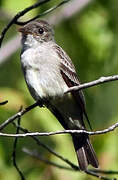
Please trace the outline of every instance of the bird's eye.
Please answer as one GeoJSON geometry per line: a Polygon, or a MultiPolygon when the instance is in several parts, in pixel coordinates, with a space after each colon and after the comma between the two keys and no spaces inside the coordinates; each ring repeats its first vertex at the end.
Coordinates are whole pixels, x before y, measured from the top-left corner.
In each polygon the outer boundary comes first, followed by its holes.
{"type": "Polygon", "coordinates": [[[39,34],[43,34],[44,30],[43,28],[39,28],[38,30],[39,34]]]}

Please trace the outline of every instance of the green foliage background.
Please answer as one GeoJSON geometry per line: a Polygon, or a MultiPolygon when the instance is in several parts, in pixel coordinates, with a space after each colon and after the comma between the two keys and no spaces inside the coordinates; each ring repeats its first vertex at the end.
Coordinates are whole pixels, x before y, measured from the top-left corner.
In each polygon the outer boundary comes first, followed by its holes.
{"type": "MultiPolygon", "coordinates": [[[[64,48],[74,62],[78,74],[82,82],[86,82],[91,81],[103,76],[118,74],[118,0],[93,0],[86,8],[69,19],[59,24],[55,27],[55,37],[58,44],[64,48]]],[[[21,105],[25,107],[33,103],[34,102],[26,87],[20,65],[20,49],[10,57],[5,63],[0,65],[0,101],[7,100],[9,101],[8,105],[0,106],[0,124],[9,117],[18,111],[21,105]]],[[[73,172],[55,168],[29,156],[22,152],[22,148],[26,147],[32,150],[37,150],[40,155],[50,160],[64,165],[65,164],[38,145],[29,138],[19,139],[17,150],[17,163],[22,170],[27,180],[59,180],[61,179],[66,180],[76,179],[87,180],[92,180],[96,179],[83,173],[73,172]]],[[[87,112],[93,128],[94,130],[106,128],[118,120],[118,84],[117,81],[84,90],[86,100],[87,112]]],[[[92,137],[91,138],[100,162],[100,168],[106,170],[118,170],[118,149],[117,130],[108,134],[92,137]]],[[[33,131],[41,131],[45,132],[63,129],[56,119],[47,109],[43,108],[44,109],[35,108],[22,118],[22,126],[33,131]]],[[[11,157],[13,148],[13,139],[0,137],[0,180],[18,180],[20,179],[18,174],[13,166],[11,157]]],[[[71,140],[70,136],[66,135],[56,136],[39,138],[45,143],[49,145],[53,149],[68,159],[75,163],[77,163],[76,157],[71,140]]],[[[0,32],[9,21],[17,12],[34,3],[34,0],[27,1],[23,0],[18,1],[14,0],[0,0],[0,8],[9,15],[0,17],[0,32]]],[[[58,0],[49,3],[38,9],[34,10],[26,15],[24,19],[27,19],[48,8],[55,4],[58,0]]],[[[8,41],[13,35],[17,34],[17,27],[13,26],[8,32],[4,41],[8,41]]],[[[4,132],[15,133],[15,128],[11,125],[4,130],[4,132]]],[[[118,178],[118,175],[114,176],[118,178]]]]}

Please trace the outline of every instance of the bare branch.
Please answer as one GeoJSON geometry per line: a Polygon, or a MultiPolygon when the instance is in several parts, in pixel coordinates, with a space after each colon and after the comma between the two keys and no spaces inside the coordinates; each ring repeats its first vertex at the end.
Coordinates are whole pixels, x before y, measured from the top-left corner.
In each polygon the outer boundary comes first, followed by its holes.
{"type": "MultiPolygon", "coordinates": [[[[34,139],[38,145],[40,145],[47,150],[52,154],[69,165],[74,171],[80,171],[79,167],[73,163],[69,160],[59,154],[52,149],[48,146],[42,142],[41,142],[39,138],[35,136],[29,136],[34,139]]],[[[104,174],[118,174],[118,171],[114,171],[110,170],[109,171],[97,169],[89,169],[90,172],[104,174]]],[[[29,130],[23,128],[23,127],[20,126],[19,129],[24,132],[26,133],[29,132],[30,133],[30,131],[28,131],[29,130]]],[[[17,128],[17,126],[13,121],[13,123],[17,128]]]]}
{"type": "Polygon", "coordinates": [[[24,22],[17,21],[16,24],[19,25],[24,25],[32,21],[45,15],[46,15],[59,7],[68,2],[72,0],[63,0],[63,1],[49,9],[40,14],[29,20],[24,22]]]}
{"type": "Polygon", "coordinates": [[[48,160],[40,156],[38,152],[36,150],[32,151],[26,148],[21,149],[24,150],[22,151],[29,155],[36,158],[37,159],[41,160],[42,161],[47,164],[51,165],[58,168],[68,170],[74,171],[74,169],[69,167],[63,166],[54,162],[48,160]]]}
{"type": "MultiPolygon", "coordinates": [[[[38,152],[36,151],[32,151],[26,148],[23,148],[23,152],[24,152],[31,156],[35,157],[35,158],[40,160],[49,165],[51,165],[57,168],[61,169],[75,171],[79,171],[77,169],[66,167],[56,163],[48,160],[40,156],[38,152]]],[[[94,176],[100,179],[105,180],[113,180],[113,179],[107,178],[103,176],[99,175],[96,173],[90,170],[86,170],[85,173],[90,175],[93,176],[94,176]]],[[[114,179],[115,180],[115,177],[114,179]]]]}
{"type": "MultiPolygon", "coordinates": [[[[39,138],[34,136],[29,136],[34,139],[38,145],[40,145],[47,150],[52,154],[66,163],[71,167],[70,170],[73,169],[71,170],[76,171],[78,171],[76,172],[80,171],[79,167],[73,163],[71,161],[60,155],[45,144],[42,142],[41,142],[39,138]]],[[[112,170],[107,171],[98,169],[88,169],[86,173],[96,177],[98,177],[100,176],[95,174],[97,173],[98,174],[118,174],[118,171],[110,171],[112,170]]],[[[20,126],[19,129],[22,131],[28,133],[26,132],[31,132],[27,130],[20,126]]],[[[107,179],[107,178],[102,176],[103,180],[105,178],[105,180],[109,180],[111,179],[107,179]]],[[[62,167],[66,170],[66,169],[69,170],[66,167],[62,167]]],[[[17,126],[13,121],[13,123],[17,128],[17,126]]],[[[43,161],[43,157],[41,160],[43,161]]],[[[54,162],[53,165],[54,167],[54,162]]]]}
{"type": "Polygon", "coordinates": [[[41,132],[43,133],[39,132],[28,133],[20,134],[14,134],[0,133],[0,136],[9,137],[20,137],[35,136],[48,136],[62,134],[77,134],[75,133],[80,134],[81,134],[85,133],[83,134],[94,135],[98,135],[107,133],[112,131],[118,127],[118,123],[114,124],[108,128],[103,130],[95,131],[94,132],[83,130],[67,130],[52,132],[41,132]]]}
{"type": "MultiPolygon", "coordinates": [[[[73,170],[78,170],[79,171],[80,170],[78,166],[77,166],[67,159],[56,152],[47,145],[42,142],[41,141],[38,137],[34,136],[29,136],[34,139],[38,145],[40,145],[52,154],[66,163],[71,166],[71,168],[75,169],[73,170]]],[[[24,132],[27,133],[31,133],[31,131],[27,131],[29,130],[23,128],[23,127],[20,126],[19,129],[24,132]]],[[[13,121],[13,123],[17,128],[17,126],[13,121]]]]}
{"type": "Polygon", "coordinates": [[[8,103],[8,100],[2,102],[0,102],[0,105],[4,105],[8,103]]]}
{"type": "Polygon", "coordinates": [[[26,8],[22,11],[18,12],[7,25],[3,30],[0,37],[0,48],[1,46],[2,42],[5,35],[9,28],[14,24],[16,24],[18,19],[31,10],[38,7],[47,2],[51,0],[41,0],[36,3],[26,8]]]}
{"type": "MultiPolygon", "coordinates": [[[[13,151],[12,155],[13,159],[13,164],[19,174],[21,178],[21,180],[25,180],[23,173],[22,173],[17,164],[16,159],[16,149],[18,141],[18,140],[17,136],[14,141],[13,147],[13,151]]],[[[16,134],[19,134],[20,127],[19,129],[20,126],[20,123],[21,119],[22,118],[18,117],[18,126],[16,132],[16,134]]],[[[22,106],[20,109],[21,112],[22,108],[22,106]]]]}
{"type": "Polygon", "coordinates": [[[86,83],[76,86],[75,86],[68,88],[68,90],[64,93],[69,93],[70,92],[84,89],[95,86],[105,83],[118,80],[118,75],[111,75],[113,76],[101,77],[99,79],[86,83]]]}
{"type": "Polygon", "coordinates": [[[6,120],[5,122],[0,125],[0,130],[1,130],[7,126],[8,124],[12,122],[19,117],[20,117],[31,110],[32,109],[36,107],[37,106],[41,106],[41,103],[39,101],[30,106],[20,111],[6,120]]]}
{"type": "Polygon", "coordinates": [[[104,177],[100,175],[96,174],[96,173],[89,170],[86,170],[85,173],[90,175],[93,176],[94,176],[100,179],[105,180],[116,180],[116,178],[111,178],[113,179],[105,177],[104,177]]]}
{"type": "Polygon", "coordinates": [[[13,24],[22,25],[23,25],[33,20],[34,20],[39,17],[43,16],[54,10],[64,4],[70,1],[71,0],[63,0],[62,2],[46,11],[44,13],[40,14],[37,16],[25,22],[22,22],[18,21],[18,19],[31,10],[40,6],[43,4],[48,2],[49,1],[51,0],[40,0],[40,1],[24,9],[24,10],[17,13],[8,24],[3,30],[0,37],[0,48],[2,43],[2,42],[5,35],[8,30],[13,24]]]}
{"type": "Polygon", "coordinates": [[[118,174],[118,171],[108,170],[94,169],[90,169],[90,171],[97,173],[106,174],[107,175],[111,175],[118,174]]]}

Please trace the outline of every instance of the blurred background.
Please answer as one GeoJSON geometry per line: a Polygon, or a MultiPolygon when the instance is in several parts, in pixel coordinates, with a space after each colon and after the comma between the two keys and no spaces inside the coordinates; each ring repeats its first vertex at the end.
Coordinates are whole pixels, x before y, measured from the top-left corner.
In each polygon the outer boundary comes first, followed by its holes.
{"type": "MultiPolygon", "coordinates": [[[[107,76],[115,74],[118,74],[118,0],[73,0],[54,11],[43,18],[47,20],[54,25],[56,42],[66,51],[71,58],[75,66],[82,83],[91,81],[97,79],[102,76],[107,76]]],[[[9,117],[16,113],[21,106],[26,107],[30,105],[34,102],[27,89],[20,66],[20,34],[17,32],[18,26],[13,25],[8,31],[4,39],[0,53],[0,101],[9,100],[8,104],[4,106],[0,106],[0,123],[4,122],[9,117]]],[[[17,149],[17,162],[27,180],[75,180],[81,179],[82,180],[92,180],[97,179],[83,173],[58,169],[28,155],[23,152],[22,148],[26,147],[32,151],[36,150],[43,157],[49,160],[66,166],[62,161],[55,157],[46,150],[36,144],[33,140],[28,137],[19,139],[17,149]]],[[[87,112],[92,126],[94,130],[98,130],[106,128],[118,121],[118,82],[116,81],[105,84],[84,90],[87,112]]],[[[104,170],[118,170],[118,150],[117,129],[115,131],[107,134],[91,137],[92,142],[100,162],[100,168],[104,170]]],[[[25,128],[34,132],[37,131],[46,132],[59,130],[63,129],[54,116],[46,109],[37,107],[22,117],[21,125],[25,128]]],[[[12,162],[13,138],[0,137],[0,180],[20,180],[19,175],[14,167],[12,162]]],[[[77,165],[77,161],[70,135],[56,135],[49,137],[40,137],[41,141],[48,145],[54,150],[77,165]]],[[[22,0],[18,1],[14,0],[0,0],[0,33],[15,14],[36,2],[33,0],[22,0]]],[[[23,21],[33,17],[38,14],[43,12],[60,2],[59,0],[51,1],[38,8],[33,10],[20,19],[23,21]]],[[[15,129],[11,124],[3,131],[9,133],[15,133],[15,129]]],[[[108,176],[118,178],[118,175],[108,176]]]]}

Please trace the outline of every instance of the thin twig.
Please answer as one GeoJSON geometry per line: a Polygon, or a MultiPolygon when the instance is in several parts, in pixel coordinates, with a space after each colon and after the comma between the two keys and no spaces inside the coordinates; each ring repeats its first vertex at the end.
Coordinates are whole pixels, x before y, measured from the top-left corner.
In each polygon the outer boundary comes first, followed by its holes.
{"type": "Polygon", "coordinates": [[[118,171],[108,170],[94,169],[88,169],[93,172],[98,173],[109,175],[111,175],[118,174],[118,171]]]}
{"type": "Polygon", "coordinates": [[[51,0],[41,0],[36,3],[32,5],[17,13],[7,25],[3,30],[0,37],[0,48],[2,43],[2,42],[5,35],[9,28],[14,24],[16,24],[17,20],[25,14],[31,10],[40,6],[43,4],[48,2],[49,1],[51,0]]]}
{"type": "MultiPolygon", "coordinates": [[[[44,148],[49,152],[58,158],[66,163],[71,166],[71,168],[75,169],[73,170],[78,170],[79,171],[80,170],[78,166],[74,164],[70,161],[56,152],[47,145],[42,142],[38,137],[34,136],[29,136],[34,139],[39,146],[40,146],[40,145],[44,148]]],[[[20,130],[26,133],[31,133],[31,131],[29,131],[26,129],[20,126],[20,128],[19,126],[20,130]]],[[[13,122],[13,123],[15,126],[16,127],[18,126],[13,122]]]]}
{"type": "Polygon", "coordinates": [[[40,156],[38,152],[36,151],[32,151],[26,148],[21,149],[24,150],[22,151],[29,155],[36,158],[37,159],[41,160],[42,161],[47,164],[51,165],[58,168],[68,170],[74,171],[74,169],[69,167],[63,166],[54,162],[48,160],[40,156]]]}
{"type": "MultiPolygon", "coordinates": [[[[32,138],[36,141],[38,145],[40,145],[47,150],[52,154],[56,156],[58,158],[66,163],[71,167],[70,170],[72,169],[74,171],[80,171],[80,168],[69,160],[64,157],[60,155],[56,152],[53,150],[48,146],[42,142],[41,142],[39,138],[34,136],[29,136],[32,138]]],[[[110,171],[112,170],[107,171],[98,169],[90,169],[89,171],[88,169],[86,173],[92,175],[96,177],[101,177],[98,175],[97,175],[98,173],[102,174],[100,173],[105,174],[118,174],[118,171],[110,171]]],[[[19,127],[21,131],[26,132],[31,132],[27,130],[20,126],[21,127],[19,127]]],[[[111,179],[108,179],[105,177],[101,176],[102,177],[104,178],[102,179],[109,180],[111,179]]],[[[17,128],[17,126],[13,121],[13,123],[17,128]]],[[[65,166],[64,169],[66,169],[65,166]]],[[[69,170],[68,168],[67,170],[69,170]]]]}
{"type": "MultiPolygon", "coordinates": [[[[24,148],[23,147],[23,152],[27,153],[27,154],[36,158],[42,161],[47,164],[54,166],[54,167],[66,170],[76,171],[76,172],[79,170],[72,168],[66,167],[56,163],[48,160],[40,156],[38,152],[29,150],[30,149],[24,148]]],[[[90,175],[93,176],[97,177],[98,178],[104,180],[115,180],[115,178],[113,179],[108,178],[97,174],[96,173],[89,170],[86,170],[85,173],[90,175]]]]}
{"type": "Polygon", "coordinates": [[[81,134],[85,133],[83,134],[94,135],[98,135],[107,133],[112,131],[118,127],[118,123],[116,123],[114,124],[108,128],[103,130],[96,131],[92,132],[94,131],[79,130],[67,130],[52,132],[36,132],[28,133],[18,134],[14,134],[0,133],[0,136],[9,137],[20,137],[35,136],[49,136],[61,134],[81,134]]]}
{"type": "Polygon", "coordinates": [[[113,179],[105,177],[104,177],[100,175],[96,174],[96,173],[89,170],[86,170],[85,173],[90,175],[93,176],[94,176],[100,179],[105,180],[118,180],[115,178],[111,178],[113,179]]]}
{"type": "Polygon", "coordinates": [[[53,11],[64,4],[72,0],[65,0],[56,5],[47,10],[42,13],[27,21],[23,22],[18,21],[14,24],[20,25],[24,25],[36,19],[48,14],[49,13],[53,11]]]}
{"type": "Polygon", "coordinates": [[[1,130],[7,126],[8,124],[12,122],[19,117],[20,117],[31,110],[32,109],[36,107],[37,106],[41,106],[40,102],[37,102],[28,107],[22,110],[9,118],[3,123],[0,125],[0,130],[1,130]]]}
{"type": "Polygon", "coordinates": [[[109,82],[118,80],[118,75],[111,75],[113,76],[101,77],[99,79],[86,83],[76,86],[75,86],[68,88],[68,90],[64,93],[69,93],[70,92],[84,89],[98,85],[109,82]]]}
{"type": "Polygon", "coordinates": [[[40,1],[32,5],[17,13],[7,25],[3,30],[0,37],[0,48],[2,43],[2,42],[6,33],[10,27],[14,24],[21,25],[23,25],[33,20],[37,19],[37,18],[45,15],[59,7],[64,4],[70,1],[71,0],[65,0],[60,3],[57,5],[56,5],[43,13],[38,15],[31,19],[25,22],[22,22],[18,21],[18,19],[31,10],[40,6],[49,1],[51,0],[40,0],[40,1]]]}
{"type": "MultiPolygon", "coordinates": [[[[48,146],[42,142],[41,142],[39,138],[35,136],[29,136],[34,139],[38,145],[40,145],[47,150],[52,154],[69,165],[70,167],[71,165],[71,168],[75,171],[80,171],[79,167],[67,159],[56,152],[48,146]]],[[[114,171],[110,170],[109,171],[105,170],[95,169],[90,169],[88,170],[94,173],[110,174],[118,174],[118,171],[114,171]]],[[[26,133],[28,132],[32,132],[30,131],[29,131],[26,129],[20,126],[20,128],[19,126],[20,130],[26,133]]],[[[17,127],[17,124],[13,122],[14,126],[17,127]]]]}
{"type": "Polygon", "coordinates": [[[4,105],[8,103],[8,100],[2,102],[0,102],[0,105],[4,105]]]}
{"type": "MultiPolygon", "coordinates": [[[[18,172],[21,178],[21,180],[25,180],[23,173],[22,173],[17,164],[16,159],[16,149],[18,140],[17,136],[14,141],[13,147],[13,151],[12,155],[13,159],[13,164],[14,166],[18,172]]],[[[22,118],[18,117],[18,124],[16,132],[16,134],[19,134],[20,128],[19,129],[20,125],[20,121],[21,119],[22,118]]],[[[20,112],[22,109],[21,107],[20,112]]]]}

